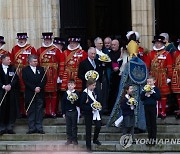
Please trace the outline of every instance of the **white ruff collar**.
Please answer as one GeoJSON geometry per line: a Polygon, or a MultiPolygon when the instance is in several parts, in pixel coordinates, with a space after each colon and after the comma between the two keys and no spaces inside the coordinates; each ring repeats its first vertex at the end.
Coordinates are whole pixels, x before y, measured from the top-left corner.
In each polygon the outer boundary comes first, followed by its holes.
{"type": "Polygon", "coordinates": [[[159,49],[154,46],[153,45],[153,50],[158,51],[162,50],[166,47],[164,46],[163,46],[160,48],[159,49]]]}
{"type": "Polygon", "coordinates": [[[47,45],[44,44],[44,42],[42,42],[42,46],[47,48],[48,47],[52,46],[53,44],[53,42],[51,42],[51,44],[47,46],[47,45]]]}
{"type": "Polygon", "coordinates": [[[20,45],[17,41],[17,45],[22,48],[26,46],[27,44],[27,40],[26,43],[24,45],[20,45]]]}
{"type": "Polygon", "coordinates": [[[82,47],[80,45],[79,43],[78,46],[74,48],[71,48],[69,44],[67,48],[68,48],[68,50],[72,51],[78,49],[78,48],[82,49],[82,47]]]}

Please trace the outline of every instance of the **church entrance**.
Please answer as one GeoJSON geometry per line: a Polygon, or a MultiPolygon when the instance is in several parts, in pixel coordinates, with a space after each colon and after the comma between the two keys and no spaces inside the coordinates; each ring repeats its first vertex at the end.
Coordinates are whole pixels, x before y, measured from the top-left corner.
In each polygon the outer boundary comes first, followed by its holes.
{"type": "Polygon", "coordinates": [[[179,20],[180,12],[179,10],[180,2],[179,0],[160,0],[156,0],[155,3],[155,13],[156,23],[155,21],[156,34],[161,34],[159,33],[165,32],[169,33],[170,39],[170,40],[174,42],[175,41],[180,37],[180,24],[179,20]]]}
{"type": "Polygon", "coordinates": [[[66,38],[70,35],[77,35],[83,38],[84,40],[88,38],[94,38],[98,36],[102,37],[111,36],[121,36],[125,36],[127,32],[131,30],[131,0],[110,0],[112,1],[106,0],[87,0],[89,1],[83,0],[60,0],[60,25],[61,23],[60,34],[61,36],[66,38]]]}

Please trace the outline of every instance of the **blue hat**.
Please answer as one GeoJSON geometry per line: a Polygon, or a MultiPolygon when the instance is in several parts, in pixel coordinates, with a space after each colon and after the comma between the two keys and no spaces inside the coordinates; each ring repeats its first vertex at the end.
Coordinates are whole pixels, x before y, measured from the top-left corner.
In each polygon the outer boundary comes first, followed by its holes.
{"type": "Polygon", "coordinates": [[[53,37],[53,33],[51,32],[43,32],[42,35],[43,36],[42,39],[52,39],[53,37]]]}
{"type": "Polygon", "coordinates": [[[28,38],[27,33],[17,33],[17,39],[27,39],[28,38]]]}
{"type": "Polygon", "coordinates": [[[69,37],[68,40],[68,42],[80,42],[81,40],[81,38],[77,37],[69,37]]]}
{"type": "Polygon", "coordinates": [[[0,43],[5,44],[4,37],[2,36],[0,36],[0,43]]]}
{"type": "Polygon", "coordinates": [[[154,36],[154,41],[153,39],[152,43],[158,42],[162,42],[160,43],[166,44],[165,39],[165,37],[161,36],[154,36]]]}
{"type": "Polygon", "coordinates": [[[60,44],[66,45],[65,44],[65,40],[59,37],[54,37],[53,43],[60,44]]]}

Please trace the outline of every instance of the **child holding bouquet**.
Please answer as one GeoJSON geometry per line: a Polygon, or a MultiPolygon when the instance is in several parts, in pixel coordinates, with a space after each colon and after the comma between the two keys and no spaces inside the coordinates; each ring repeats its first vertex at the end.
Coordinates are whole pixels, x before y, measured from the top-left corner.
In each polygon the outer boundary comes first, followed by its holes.
{"type": "Polygon", "coordinates": [[[131,134],[132,135],[132,139],[134,139],[134,131],[135,119],[134,110],[137,104],[137,102],[132,96],[133,90],[133,86],[131,85],[126,85],[124,89],[124,93],[122,94],[121,105],[120,103],[121,107],[123,119],[122,126],[123,131],[123,135],[127,134],[131,134]]]}
{"type": "Polygon", "coordinates": [[[86,134],[86,147],[88,151],[91,151],[91,143],[92,125],[92,121],[93,121],[95,125],[93,141],[94,144],[101,145],[101,142],[99,142],[98,138],[101,127],[101,117],[99,112],[102,108],[101,104],[97,101],[97,96],[94,92],[94,90],[96,86],[96,80],[92,79],[88,79],[87,82],[87,87],[83,92],[81,96],[80,105],[81,108],[83,112],[85,120],[86,134]]]}
{"type": "Polygon", "coordinates": [[[148,133],[149,142],[150,141],[152,141],[150,144],[154,145],[153,139],[155,142],[157,130],[156,118],[157,120],[157,100],[158,102],[161,98],[161,95],[159,90],[156,86],[155,88],[155,78],[151,76],[149,76],[147,80],[147,86],[146,84],[141,94],[141,99],[144,103],[144,107],[145,113],[146,122],[148,133]]]}
{"type": "Polygon", "coordinates": [[[76,145],[78,144],[77,137],[77,124],[78,112],[76,107],[79,106],[79,92],[74,89],[76,85],[74,80],[69,80],[68,83],[68,89],[64,94],[62,100],[62,110],[63,118],[67,119],[66,120],[66,124],[67,142],[65,144],[67,145],[72,144],[76,145]]]}

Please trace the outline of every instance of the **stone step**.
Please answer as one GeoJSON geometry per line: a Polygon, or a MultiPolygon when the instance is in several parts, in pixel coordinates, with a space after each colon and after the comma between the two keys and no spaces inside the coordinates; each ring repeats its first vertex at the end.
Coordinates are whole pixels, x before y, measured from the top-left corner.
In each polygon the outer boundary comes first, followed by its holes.
{"type": "MultiPolygon", "coordinates": [[[[53,154],[89,154],[86,152],[73,151],[74,152],[70,151],[62,152],[63,151],[58,152],[54,152],[50,151],[52,152],[42,151],[44,152],[40,151],[35,152],[35,151],[28,152],[22,151],[24,152],[15,152],[9,151],[7,152],[3,151],[5,152],[0,152],[0,154],[49,154],[49,153],[53,154]]],[[[92,152],[92,154],[133,154],[131,153],[135,154],[139,154],[139,152],[121,152],[123,151],[119,152],[115,152],[111,151],[112,152],[108,152],[102,151],[104,152],[92,152]]],[[[162,151],[158,152],[156,150],[156,154],[179,154],[179,152],[160,152],[162,151]]],[[[152,152],[141,152],[141,154],[152,154],[152,152]]]]}
{"type": "MultiPolygon", "coordinates": [[[[170,133],[170,132],[172,133],[177,132],[175,133],[180,133],[180,125],[158,125],[157,130],[158,132],[165,133],[170,133]]],[[[63,123],[63,125],[49,126],[47,125],[43,126],[45,132],[48,133],[66,133],[66,127],[63,123]]],[[[101,132],[105,133],[109,132],[114,133],[120,133],[122,129],[121,128],[111,127],[107,128],[106,126],[102,126],[101,131],[101,132]]],[[[14,129],[16,133],[26,133],[28,129],[28,126],[26,125],[20,125],[19,126],[15,126],[15,128],[14,129]]],[[[85,126],[83,125],[78,125],[78,132],[85,132],[85,126]]]]}
{"type": "MultiPolygon", "coordinates": [[[[164,125],[179,125],[180,123],[180,119],[175,119],[175,117],[171,116],[172,117],[167,117],[167,118],[163,120],[159,118],[157,120],[157,124],[164,125]]],[[[43,125],[58,125],[65,124],[65,119],[61,118],[51,119],[53,118],[47,118],[49,119],[44,119],[43,121],[43,125]]],[[[27,119],[17,119],[16,124],[17,125],[27,125],[27,119]]],[[[108,116],[104,116],[103,115],[102,120],[103,125],[107,125],[106,124],[109,118],[108,116]]],[[[80,119],[79,125],[84,124],[84,118],[83,117],[81,118],[80,119]]]]}
{"type": "MultiPolygon", "coordinates": [[[[64,133],[47,133],[45,134],[11,134],[5,134],[0,136],[0,141],[51,141],[66,140],[66,134],[64,133]]],[[[121,133],[100,133],[99,138],[100,141],[119,141],[122,135],[121,133]]],[[[168,139],[176,139],[180,138],[180,133],[158,133],[157,136],[157,138],[163,139],[167,138],[168,139]]],[[[135,134],[135,138],[139,138],[143,139],[147,138],[147,133],[143,133],[141,134],[135,134]]],[[[85,140],[85,133],[78,133],[78,140],[81,141],[85,140]]]]}
{"type": "MultiPolygon", "coordinates": [[[[85,153],[82,151],[85,151],[85,141],[80,141],[78,146],[72,146],[74,145],[66,146],[64,145],[65,141],[32,141],[34,142],[26,141],[19,141],[15,142],[9,141],[3,141],[5,142],[0,142],[0,151],[3,152],[27,152],[32,153],[32,152],[45,153],[63,152],[67,153],[69,150],[69,152],[78,153],[85,153]]],[[[92,144],[92,147],[93,151],[104,152],[134,152],[138,153],[143,152],[151,152],[155,153],[160,152],[179,152],[180,150],[180,145],[178,144],[157,144],[154,146],[147,146],[144,144],[136,144],[132,145],[129,147],[124,149],[119,143],[118,141],[114,141],[108,142],[110,141],[104,141],[101,146],[99,146],[92,144]]]]}

